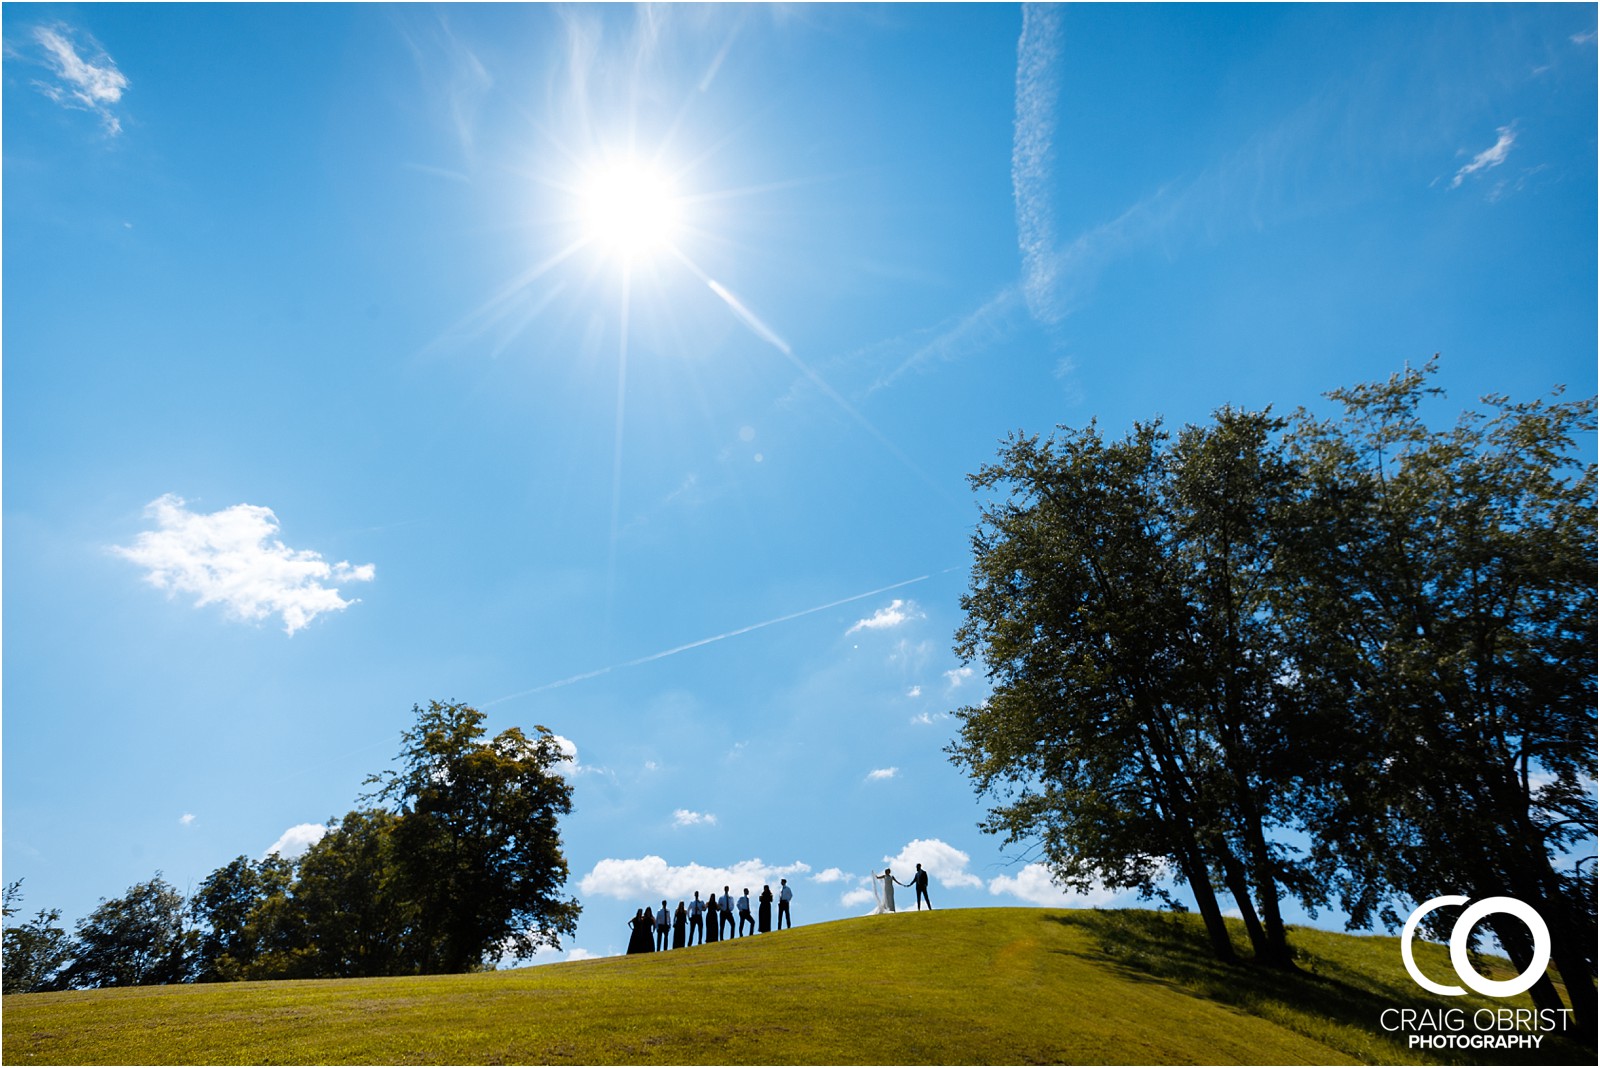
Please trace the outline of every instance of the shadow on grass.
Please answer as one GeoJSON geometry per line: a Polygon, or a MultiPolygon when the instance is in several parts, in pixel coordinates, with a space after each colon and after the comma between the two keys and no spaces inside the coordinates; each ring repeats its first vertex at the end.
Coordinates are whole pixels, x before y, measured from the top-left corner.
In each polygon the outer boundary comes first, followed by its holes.
{"type": "Polygon", "coordinates": [[[1196,997],[1226,1005],[1279,1024],[1364,1061],[1463,1064],[1542,1065],[1556,1063],[1593,1063],[1593,1050],[1565,1037],[1547,1036],[1538,1049],[1409,1050],[1405,1034],[1384,1031],[1380,1025],[1382,1011],[1389,1008],[1458,1009],[1465,1007],[1430,996],[1406,980],[1386,981],[1381,967],[1357,967],[1297,946],[1293,927],[1289,934],[1296,965],[1291,971],[1252,964],[1241,924],[1230,922],[1230,931],[1242,963],[1227,965],[1216,960],[1197,917],[1141,910],[1096,910],[1047,915],[1045,920],[1086,931],[1095,941],[1101,958],[1135,981],[1157,981],[1196,997]]]}

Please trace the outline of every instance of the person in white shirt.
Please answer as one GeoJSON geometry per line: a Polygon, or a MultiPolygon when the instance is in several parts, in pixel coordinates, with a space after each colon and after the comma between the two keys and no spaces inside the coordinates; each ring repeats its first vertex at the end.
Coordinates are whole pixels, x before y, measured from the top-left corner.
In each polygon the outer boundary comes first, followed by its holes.
{"type": "Polygon", "coordinates": [[[691,946],[695,945],[695,937],[698,932],[702,945],[704,941],[704,904],[700,899],[699,892],[695,891],[692,899],[688,904],[688,935],[686,945],[691,946]]]}
{"type": "Polygon", "coordinates": [[[659,951],[665,950],[669,947],[672,917],[667,906],[667,902],[663,899],[660,910],[656,914],[655,920],[657,949],[659,951]]]}
{"type": "Polygon", "coordinates": [[[786,878],[780,880],[781,885],[778,897],[778,906],[777,929],[783,929],[785,920],[788,919],[788,925],[792,930],[792,917],[790,911],[790,905],[793,895],[792,889],[788,886],[786,878]]]}
{"type": "Polygon", "coordinates": [[[720,913],[720,923],[731,927],[735,925],[734,900],[731,896],[729,887],[725,885],[723,894],[719,901],[720,913]]]}
{"type": "Polygon", "coordinates": [[[736,903],[739,917],[738,926],[738,933],[743,936],[746,923],[750,925],[750,933],[755,933],[756,929],[755,922],[750,910],[751,905],[748,888],[745,888],[742,895],[736,903]]]}

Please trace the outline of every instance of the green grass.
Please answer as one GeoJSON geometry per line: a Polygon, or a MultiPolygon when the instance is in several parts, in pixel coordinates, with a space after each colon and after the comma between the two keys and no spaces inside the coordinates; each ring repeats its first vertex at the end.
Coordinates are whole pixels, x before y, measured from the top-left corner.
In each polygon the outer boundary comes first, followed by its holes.
{"type": "MultiPolygon", "coordinates": [[[[3,1051],[5,1063],[209,1064],[214,1063],[875,1063],[1447,1063],[1438,1052],[1422,1058],[1386,1038],[1376,1023],[1383,1007],[1436,1005],[1412,985],[1400,965],[1396,940],[1295,930],[1300,970],[1294,975],[1212,963],[1196,919],[1140,911],[1100,912],[994,908],[853,919],[644,957],[599,959],[474,975],[184,986],[10,996],[3,1000],[3,1051]]],[[[1463,1063],[1593,1063],[1592,1054],[1546,1041],[1543,1051],[1501,1059],[1479,1050],[1460,1058],[1463,1063]]],[[[1444,947],[1419,945],[1419,962],[1430,971],[1447,974],[1444,947]]]]}

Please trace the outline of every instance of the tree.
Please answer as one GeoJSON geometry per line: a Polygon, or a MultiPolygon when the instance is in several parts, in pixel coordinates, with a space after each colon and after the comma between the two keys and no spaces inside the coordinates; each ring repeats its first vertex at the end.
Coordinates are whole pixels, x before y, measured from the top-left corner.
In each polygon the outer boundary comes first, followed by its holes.
{"type": "MultiPolygon", "coordinates": [[[[1594,835],[1596,469],[1573,460],[1574,434],[1595,429],[1595,401],[1515,403],[1494,395],[1446,431],[1431,431],[1419,414],[1435,364],[1329,395],[1345,406],[1343,421],[1322,423],[1301,412],[1287,443],[1305,476],[1297,505],[1300,519],[1279,553],[1274,605],[1319,754],[1305,815],[1327,877],[1336,881],[1353,924],[1400,919],[1395,904],[1452,893],[1478,898],[1508,894],[1534,907],[1551,929],[1553,958],[1581,1023],[1595,1027],[1595,881],[1565,851],[1594,835]]],[[[1520,969],[1531,960],[1532,946],[1519,920],[1492,916],[1494,933],[1520,969]]],[[[1562,1004],[1547,980],[1531,991],[1543,1007],[1562,1004]]]]}
{"type": "Polygon", "coordinates": [[[405,892],[396,833],[401,817],[383,808],[350,811],[343,819],[330,820],[328,832],[300,858],[298,878],[281,924],[288,933],[279,952],[265,961],[280,975],[308,974],[318,977],[363,977],[424,972],[426,958],[418,921],[421,906],[405,892]]]}
{"type": "Polygon", "coordinates": [[[1093,426],[1045,441],[1018,435],[972,480],[976,489],[1006,489],[1004,498],[987,506],[974,541],[972,588],[961,602],[968,618],[956,635],[959,656],[984,660],[995,687],[986,703],[957,710],[963,733],[948,752],[997,803],[982,826],[1012,842],[1036,838],[1057,879],[1081,890],[1094,881],[1156,895],[1169,869],[1191,886],[1217,956],[1234,958],[1214,886],[1233,895],[1260,961],[1287,966],[1290,956],[1277,903],[1284,880],[1309,886],[1268,833],[1283,818],[1277,769],[1287,716],[1273,635],[1260,619],[1287,466],[1269,439],[1283,425],[1265,414],[1222,410],[1214,427],[1186,429],[1174,448],[1158,424],[1140,424],[1124,440],[1106,443],[1093,426]]]}
{"type": "Polygon", "coordinates": [[[66,984],[75,988],[179,983],[191,980],[198,933],[186,924],[187,911],[183,895],[157,875],[149,881],[130,887],[125,897],[103,901],[87,918],[77,923],[75,959],[63,974],[66,984]]]}
{"type": "Polygon", "coordinates": [[[204,879],[189,902],[193,918],[205,928],[199,940],[195,981],[204,982],[282,977],[263,960],[285,948],[282,937],[284,908],[295,874],[293,863],[274,853],[257,862],[242,855],[204,879]]]}
{"type": "MultiPolygon", "coordinates": [[[[35,992],[56,989],[60,972],[73,956],[72,940],[59,925],[60,910],[41,909],[33,919],[21,925],[6,924],[3,939],[3,994],[35,992]]],[[[8,918],[15,915],[20,896],[20,879],[5,886],[4,915],[8,918]]]]}
{"type": "Polygon", "coordinates": [[[374,796],[399,804],[393,833],[393,895],[411,910],[410,945],[418,971],[455,973],[491,964],[505,954],[527,957],[542,945],[559,946],[559,935],[574,933],[580,905],[559,895],[568,875],[557,819],[571,810],[571,787],[555,768],[564,757],[552,733],[542,726],[531,739],[515,726],[486,741],[482,713],[464,704],[433,702],[425,709],[414,707],[417,726],[404,734],[399,770],[368,780],[379,784],[374,796]]]}

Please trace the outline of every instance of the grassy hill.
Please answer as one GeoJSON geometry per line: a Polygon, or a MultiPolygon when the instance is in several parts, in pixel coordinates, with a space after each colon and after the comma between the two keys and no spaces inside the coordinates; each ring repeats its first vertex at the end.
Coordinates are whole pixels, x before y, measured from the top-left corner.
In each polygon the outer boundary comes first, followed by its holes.
{"type": "MultiPolygon", "coordinates": [[[[1593,1063],[1593,1054],[1570,1044],[1517,1053],[1409,1051],[1378,1028],[1385,1007],[1441,1005],[1413,986],[1400,964],[1397,940],[1296,929],[1300,971],[1293,975],[1213,964],[1196,918],[1140,911],[1104,912],[992,908],[852,919],[650,956],[599,959],[472,975],[185,986],[9,996],[3,1000],[3,1053],[6,1064],[51,1063],[767,1063],[1593,1063]]],[[[1448,977],[1446,949],[1418,943],[1420,966],[1448,977]]],[[[1493,1003],[1471,997],[1452,1000],[1476,1009],[1493,1003]]]]}

